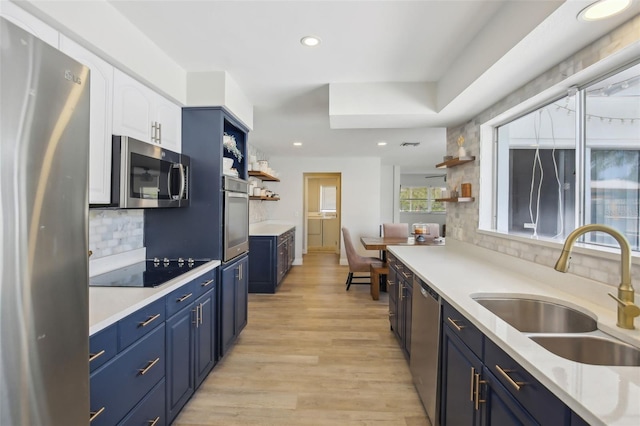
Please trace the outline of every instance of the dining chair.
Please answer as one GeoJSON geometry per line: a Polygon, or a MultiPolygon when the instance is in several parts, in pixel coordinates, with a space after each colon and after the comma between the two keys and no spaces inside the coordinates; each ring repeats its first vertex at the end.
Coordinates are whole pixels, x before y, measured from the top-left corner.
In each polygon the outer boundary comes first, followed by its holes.
{"type": "Polygon", "coordinates": [[[409,238],[409,227],[408,223],[383,223],[383,237],[402,238],[409,238]]]}
{"type": "Polygon", "coordinates": [[[353,284],[367,284],[372,285],[370,271],[372,265],[375,267],[383,267],[383,263],[382,259],[374,257],[367,257],[359,255],[353,245],[349,230],[345,227],[342,227],[343,238],[349,266],[349,273],[346,282],[346,290],[348,291],[352,283],[353,284]],[[367,282],[353,282],[357,279],[367,279],[367,282]],[[355,273],[365,273],[368,275],[355,275],[355,273]]]}

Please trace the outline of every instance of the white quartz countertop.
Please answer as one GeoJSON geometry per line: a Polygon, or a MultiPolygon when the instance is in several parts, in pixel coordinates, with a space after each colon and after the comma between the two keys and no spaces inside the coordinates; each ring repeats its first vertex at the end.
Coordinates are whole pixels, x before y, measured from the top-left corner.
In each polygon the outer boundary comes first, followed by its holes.
{"type": "Polygon", "coordinates": [[[249,236],[277,236],[282,234],[296,227],[294,224],[289,222],[272,220],[270,221],[266,221],[250,224],[249,229],[249,236]]]}
{"type": "Polygon", "coordinates": [[[218,260],[214,260],[193,269],[188,272],[177,277],[160,286],[153,288],[129,287],[89,287],[89,332],[90,336],[115,323],[121,319],[143,307],[165,296],[186,283],[215,268],[222,263],[218,260]]]}
{"type": "MultiPolygon", "coordinates": [[[[624,330],[616,326],[616,303],[605,294],[616,291],[614,287],[576,276],[557,272],[551,267],[539,265],[503,254],[456,241],[448,241],[446,247],[418,247],[400,246],[388,247],[390,251],[453,306],[464,315],[489,338],[520,364],[575,412],[592,425],[640,426],[640,367],[601,366],[577,363],[557,356],[543,348],[473,300],[472,296],[481,294],[515,296],[533,295],[537,298],[554,301],[595,315],[600,330],[640,348],[640,330],[624,330]]],[[[636,318],[636,327],[640,321],[636,318]]]]}

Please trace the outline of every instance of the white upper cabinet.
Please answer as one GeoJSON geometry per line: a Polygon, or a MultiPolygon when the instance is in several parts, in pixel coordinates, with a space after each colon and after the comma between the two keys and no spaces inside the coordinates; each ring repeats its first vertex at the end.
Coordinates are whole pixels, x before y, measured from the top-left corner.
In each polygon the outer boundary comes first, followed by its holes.
{"type": "Polygon", "coordinates": [[[89,187],[89,204],[106,204],[110,202],[111,180],[111,161],[112,143],[113,77],[114,67],[86,49],[61,34],[60,39],[60,50],[90,68],[90,130],[89,187]]]}
{"type": "Polygon", "coordinates": [[[59,48],[59,33],[57,31],[40,20],[34,17],[13,3],[8,1],[0,1],[0,15],[9,21],[22,28],[55,48],[59,48]]]}
{"type": "Polygon", "coordinates": [[[113,134],[128,136],[147,142],[155,144],[176,152],[181,152],[181,107],[173,103],[126,74],[116,69],[114,75],[113,134]]]}

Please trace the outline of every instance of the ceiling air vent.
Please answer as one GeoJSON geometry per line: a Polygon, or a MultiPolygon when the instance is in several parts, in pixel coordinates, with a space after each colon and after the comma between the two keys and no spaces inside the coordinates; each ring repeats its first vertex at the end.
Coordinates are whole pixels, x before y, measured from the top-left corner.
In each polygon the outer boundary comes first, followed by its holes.
{"type": "Polygon", "coordinates": [[[402,147],[416,147],[420,145],[420,142],[403,142],[399,145],[402,147]]]}

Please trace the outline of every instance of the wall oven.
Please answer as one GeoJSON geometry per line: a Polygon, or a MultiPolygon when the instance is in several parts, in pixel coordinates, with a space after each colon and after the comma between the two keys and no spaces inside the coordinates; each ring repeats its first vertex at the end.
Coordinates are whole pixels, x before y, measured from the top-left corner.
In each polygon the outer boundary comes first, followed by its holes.
{"type": "Polygon", "coordinates": [[[223,261],[226,262],[244,253],[248,252],[249,248],[249,207],[248,182],[244,180],[228,176],[223,176],[223,190],[224,194],[223,199],[223,261]]]}
{"type": "Polygon", "coordinates": [[[112,172],[111,207],[130,208],[152,208],[185,207],[189,205],[189,176],[190,158],[185,155],[164,149],[160,147],[125,136],[118,136],[114,135],[112,139],[112,172]]]}

